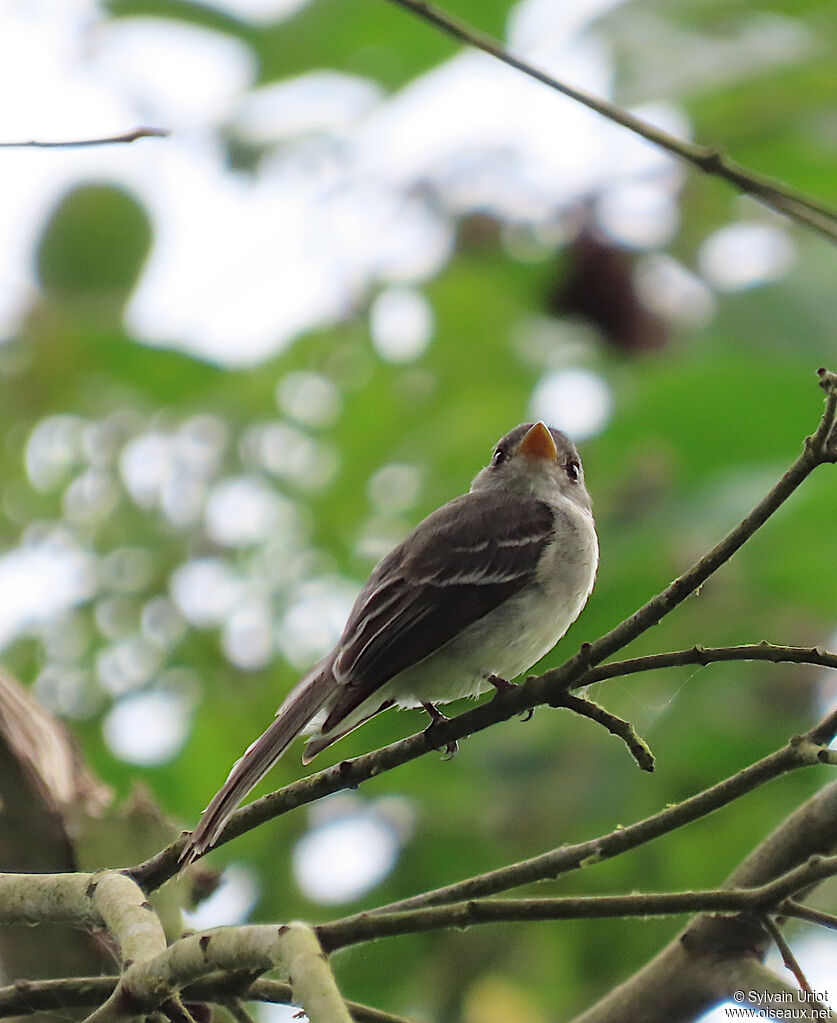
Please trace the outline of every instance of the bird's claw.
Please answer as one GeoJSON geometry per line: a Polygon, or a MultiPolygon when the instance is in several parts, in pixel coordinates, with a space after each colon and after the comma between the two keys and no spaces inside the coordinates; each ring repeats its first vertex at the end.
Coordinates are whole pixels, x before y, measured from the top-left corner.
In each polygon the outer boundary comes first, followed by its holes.
{"type": "Polygon", "coordinates": [[[450,761],[459,753],[459,745],[457,740],[453,739],[448,742],[445,747],[445,752],[442,758],[443,761],[450,761]]]}
{"type": "MultiPolygon", "coordinates": [[[[432,703],[422,703],[422,707],[430,717],[431,721],[423,733],[431,744],[432,740],[431,732],[434,726],[439,723],[451,720],[432,703]]],[[[457,739],[451,739],[445,745],[445,753],[442,759],[446,761],[452,760],[457,754],[459,750],[459,745],[457,739]]]]}
{"type": "MultiPolygon", "coordinates": [[[[507,680],[497,675],[491,674],[487,679],[496,690],[495,698],[501,698],[506,694],[518,688],[519,684],[507,680]]],[[[530,721],[534,713],[534,708],[529,708],[521,719],[524,723],[530,721]]]]}
{"type": "Polygon", "coordinates": [[[510,692],[518,687],[517,683],[511,682],[495,674],[487,676],[487,680],[496,690],[496,696],[500,697],[504,694],[510,692]]]}

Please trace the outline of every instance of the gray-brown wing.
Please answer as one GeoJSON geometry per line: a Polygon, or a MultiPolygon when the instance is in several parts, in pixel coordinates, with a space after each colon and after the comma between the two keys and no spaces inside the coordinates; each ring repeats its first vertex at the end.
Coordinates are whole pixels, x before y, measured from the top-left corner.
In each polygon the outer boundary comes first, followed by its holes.
{"type": "Polygon", "coordinates": [[[389,680],[434,652],[463,630],[510,598],[533,578],[542,551],[552,536],[554,521],[550,507],[534,499],[515,500],[512,511],[507,498],[480,491],[459,497],[426,518],[405,542],[380,563],[358,597],[337,648],[333,671],[344,688],[323,726],[326,732],[389,680]]]}

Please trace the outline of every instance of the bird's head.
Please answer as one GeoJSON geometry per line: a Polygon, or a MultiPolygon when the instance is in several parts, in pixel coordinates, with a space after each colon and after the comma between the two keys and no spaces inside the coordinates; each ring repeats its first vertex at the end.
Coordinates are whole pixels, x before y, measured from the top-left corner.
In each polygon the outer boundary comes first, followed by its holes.
{"type": "Polygon", "coordinates": [[[503,437],[496,445],[491,461],[474,479],[471,490],[500,490],[534,497],[551,503],[559,494],[589,510],[591,502],[584,483],[583,468],[575,445],[564,433],[539,421],[517,426],[503,437]]]}

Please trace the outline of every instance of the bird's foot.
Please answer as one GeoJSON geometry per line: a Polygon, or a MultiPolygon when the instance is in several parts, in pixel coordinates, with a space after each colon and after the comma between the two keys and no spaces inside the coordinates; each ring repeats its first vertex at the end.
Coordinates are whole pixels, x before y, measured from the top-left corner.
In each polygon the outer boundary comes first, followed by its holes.
{"type": "MultiPolygon", "coordinates": [[[[427,702],[423,702],[422,707],[431,718],[431,722],[425,730],[425,734],[429,741],[432,741],[430,734],[435,724],[450,720],[449,717],[439,710],[433,703],[427,702]]],[[[444,760],[451,760],[456,756],[459,750],[459,746],[456,739],[452,739],[445,744],[445,751],[444,760]]]]}
{"type": "Polygon", "coordinates": [[[498,696],[518,688],[517,684],[509,681],[495,674],[487,676],[487,680],[496,690],[498,696]]]}
{"type": "MultiPolygon", "coordinates": [[[[487,681],[495,688],[496,692],[495,698],[502,698],[502,696],[518,688],[519,684],[507,680],[495,674],[488,676],[487,681]]],[[[531,720],[534,712],[534,708],[530,708],[521,719],[525,722],[531,720]]]]}

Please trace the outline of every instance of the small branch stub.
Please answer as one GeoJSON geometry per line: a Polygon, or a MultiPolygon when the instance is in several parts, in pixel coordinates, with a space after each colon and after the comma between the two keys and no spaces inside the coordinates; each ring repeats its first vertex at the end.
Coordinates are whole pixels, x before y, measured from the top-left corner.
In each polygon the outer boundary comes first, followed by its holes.
{"type": "Polygon", "coordinates": [[[837,374],[821,366],[817,371],[820,386],[826,392],[826,409],[819,429],[812,439],[817,447],[822,461],[837,462],[837,374]]]}
{"type": "Polygon", "coordinates": [[[614,715],[593,701],[566,692],[549,703],[552,707],[564,707],[601,725],[624,742],[628,750],[640,768],[649,773],[654,771],[655,759],[647,743],[640,737],[631,723],[614,715]]]}

